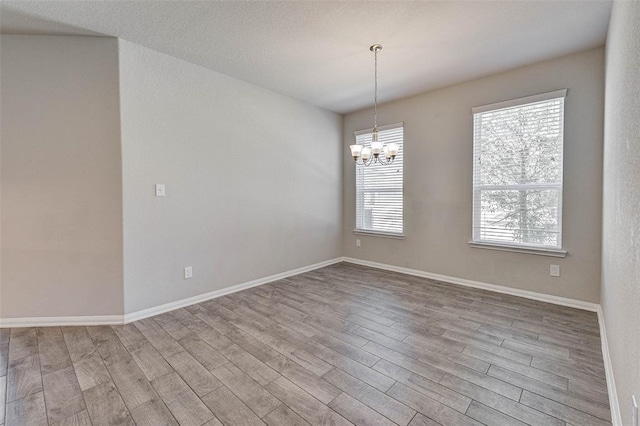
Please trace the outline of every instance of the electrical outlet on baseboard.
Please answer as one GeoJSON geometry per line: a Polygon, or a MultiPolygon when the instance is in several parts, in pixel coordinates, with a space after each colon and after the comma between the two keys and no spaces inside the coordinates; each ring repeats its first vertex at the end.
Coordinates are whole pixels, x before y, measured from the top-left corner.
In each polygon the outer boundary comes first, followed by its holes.
{"type": "Polygon", "coordinates": [[[184,279],[189,279],[193,277],[193,275],[192,266],[188,266],[184,268],[184,279]]]}

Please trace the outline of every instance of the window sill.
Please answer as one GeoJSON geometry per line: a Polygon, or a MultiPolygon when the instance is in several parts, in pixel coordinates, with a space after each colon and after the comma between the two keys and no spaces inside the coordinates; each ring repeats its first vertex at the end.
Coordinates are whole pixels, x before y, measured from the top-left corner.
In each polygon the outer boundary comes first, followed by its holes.
{"type": "Polygon", "coordinates": [[[404,239],[404,234],[390,233],[375,231],[361,230],[355,229],[353,232],[354,234],[359,235],[373,236],[386,238],[399,239],[404,239]]]}
{"type": "Polygon", "coordinates": [[[562,249],[544,248],[527,247],[503,244],[496,243],[480,242],[470,241],[469,244],[471,248],[477,248],[513,252],[537,255],[563,258],[567,256],[567,251],[562,249]]]}

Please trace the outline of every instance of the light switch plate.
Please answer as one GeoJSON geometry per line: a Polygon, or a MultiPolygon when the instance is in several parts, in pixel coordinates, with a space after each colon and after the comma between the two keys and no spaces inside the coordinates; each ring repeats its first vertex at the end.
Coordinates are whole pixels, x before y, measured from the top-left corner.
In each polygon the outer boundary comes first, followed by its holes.
{"type": "Polygon", "coordinates": [[[155,187],[155,193],[156,197],[164,197],[165,195],[165,185],[163,184],[156,184],[155,187]]]}
{"type": "Polygon", "coordinates": [[[560,266],[558,265],[550,265],[550,275],[554,277],[560,277],[560,266]]]}
{"type": "Polygon", "coordinates": [[[185,279],[189,279],[193,277],[193,275],[192,266],[188,266],[184,268],[184,277],[185,279]]]}
{"type": "Polygon", "coordinates": [[[361,242],[360,239],[356,239],[356,247],[360,247],[361,246],[361,242]]]}

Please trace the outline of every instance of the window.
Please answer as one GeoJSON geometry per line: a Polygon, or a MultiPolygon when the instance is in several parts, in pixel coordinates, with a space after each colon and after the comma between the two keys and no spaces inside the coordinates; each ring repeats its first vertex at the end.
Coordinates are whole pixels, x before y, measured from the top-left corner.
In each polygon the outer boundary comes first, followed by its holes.
{"type": "MultiPolygon", "coordinates": [[[[383,234],[395,236],[402,236],[403,232],[403,123],[379,127],[379,141],[385,144],[396,143],[399,147],[399,151],[393,163],[386,165],[375,163],[368,166],[356,164],[356,231],[383,234]]],[[[357,132],[355,134],[357,144],[369,145],[371,141],[371,129],[357,132]]]]}
{"type": "Polygon", "coordinates": [[[565,89],[530,97],[474,108],[473,236],[473,242],[534,249],[561,250],[562,236],[563,129],[565,89]]]}

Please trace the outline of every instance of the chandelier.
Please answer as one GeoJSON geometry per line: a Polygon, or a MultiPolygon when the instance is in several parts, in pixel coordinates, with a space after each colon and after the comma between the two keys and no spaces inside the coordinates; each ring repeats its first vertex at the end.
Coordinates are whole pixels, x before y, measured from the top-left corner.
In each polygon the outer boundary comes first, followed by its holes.
{"type": "Polygon", "coordinates": [[[371,135],[371,143],[369,148],[359,144],[350,145],[351,154],[355,162],[367,166],[374,163],[385,165],[392,163],[398,153],[399,149],[398,145],[394,143],[386,145],[378,140],[377,115],[377,54],[383,47],[379,44],[375,44],[370,47],[370,51],[374,52],[374,126],[371,135]],[[360,163],[357,161],[361,159],[360,163]]]}

